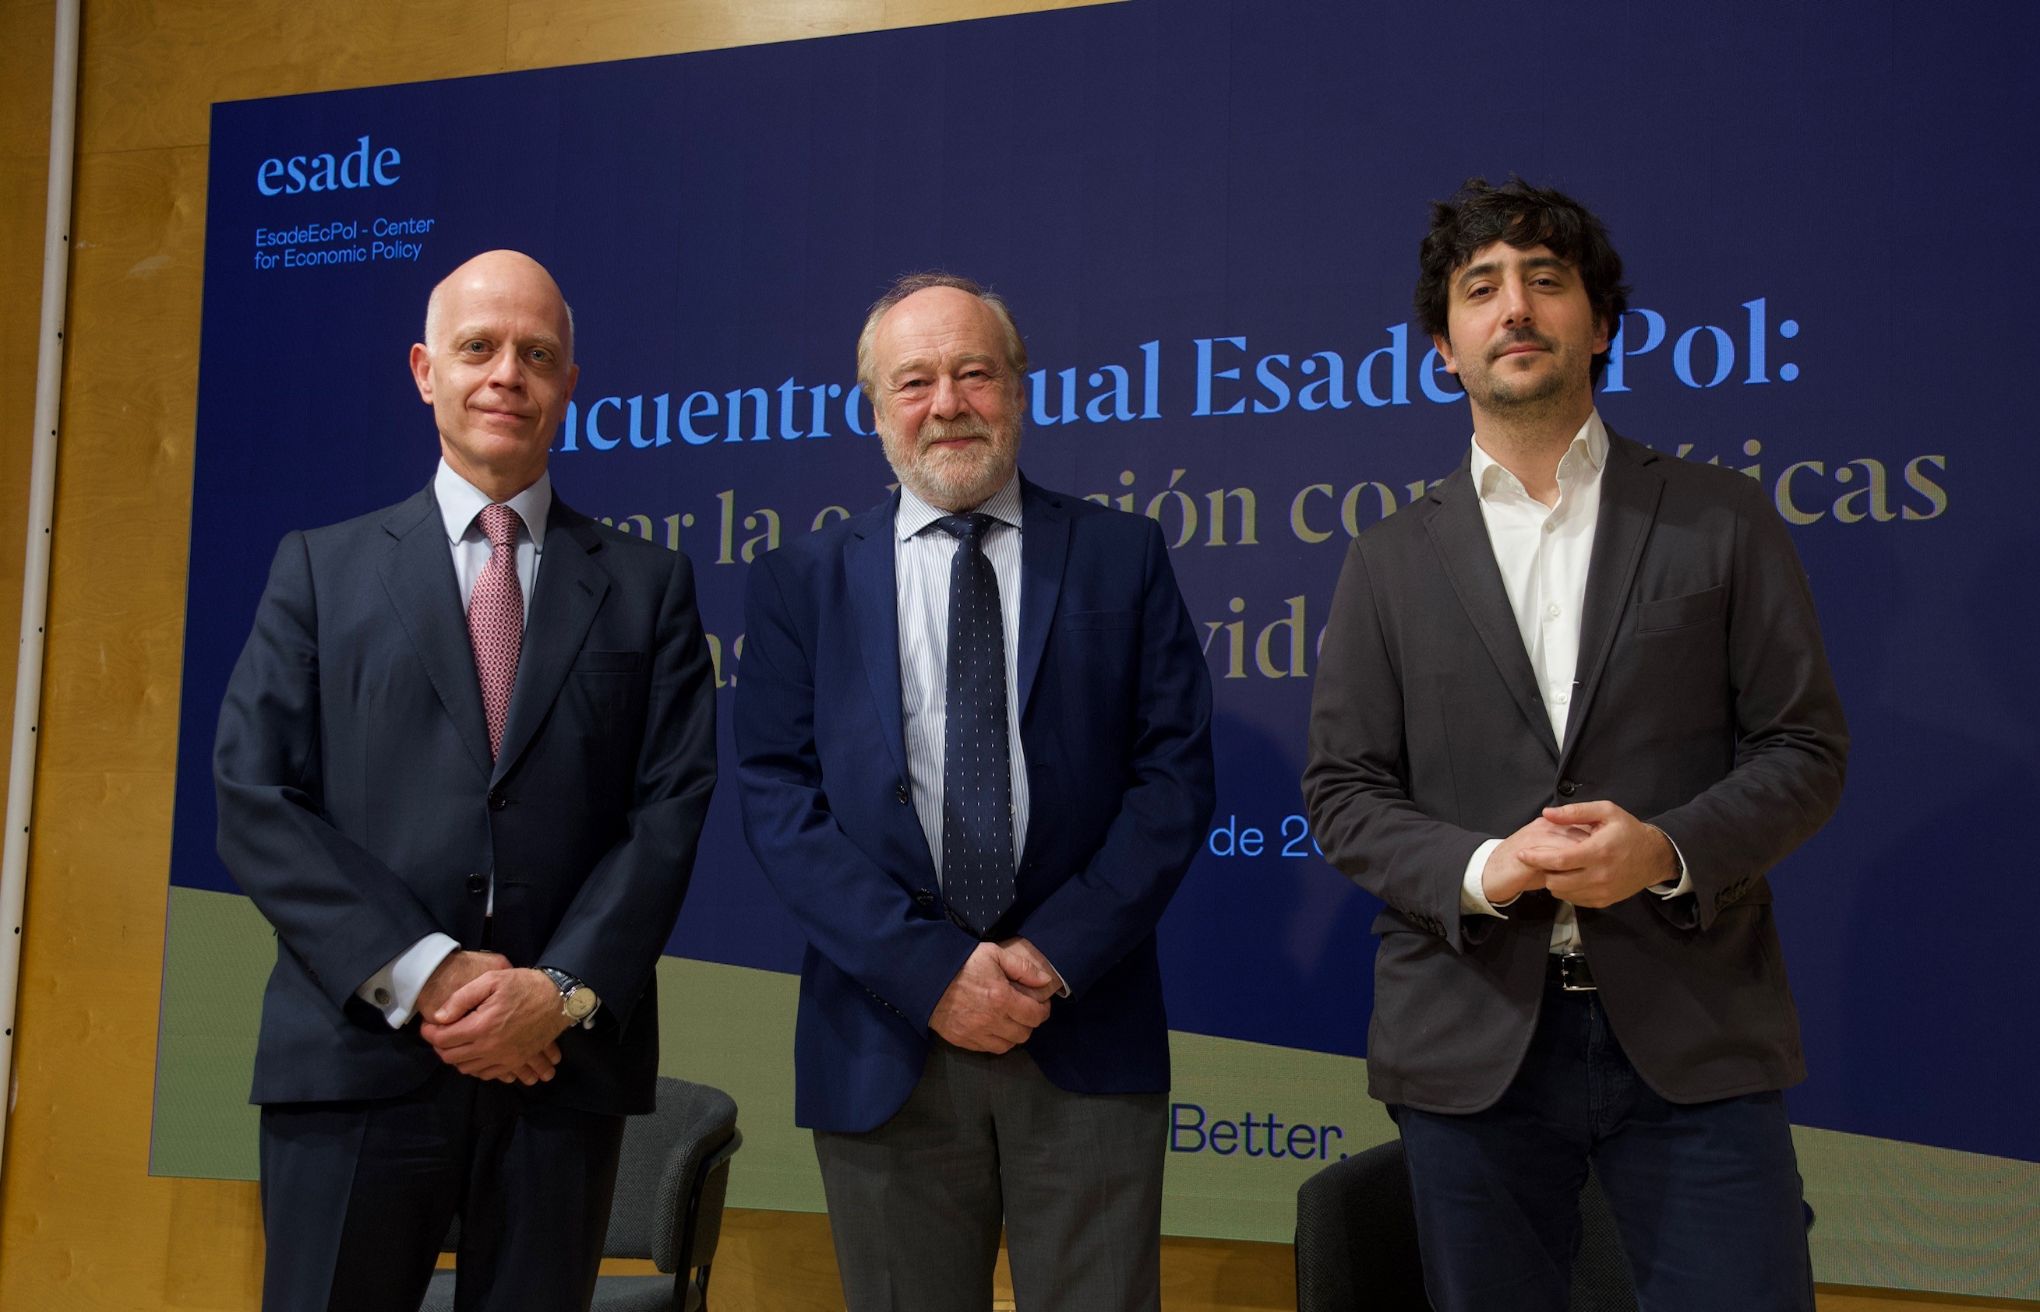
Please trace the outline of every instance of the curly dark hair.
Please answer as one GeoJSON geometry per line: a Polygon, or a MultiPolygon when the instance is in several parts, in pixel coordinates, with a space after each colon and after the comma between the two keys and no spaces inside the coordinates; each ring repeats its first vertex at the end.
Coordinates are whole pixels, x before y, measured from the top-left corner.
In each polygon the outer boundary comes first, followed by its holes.
{"type": "MultiPolygon", "coordinates": [[[[1619,328],[1628,304],[1629,288],[1622,282],[1622,264],[1600,220],[1581,203],[1554,189],[1535,187],[1513,175],[1507,182],[1495,187],[1479,177],[1469,178],[1451,199],[1432,203],[1432,222],[1420,248],[1420,275],[1413,298],[1420,328],[1428,335],[1446,336],[1449,286],[1452,276],[1480,250],[1499,240],[1520,250],[1543,245],[1561,259],[1578,268],[1591,306],[1612,336],[1619,328]]],[[[1605,350],[1594,357],[1591,377],[1597,386],[1609,362],[1605,350]]]]}

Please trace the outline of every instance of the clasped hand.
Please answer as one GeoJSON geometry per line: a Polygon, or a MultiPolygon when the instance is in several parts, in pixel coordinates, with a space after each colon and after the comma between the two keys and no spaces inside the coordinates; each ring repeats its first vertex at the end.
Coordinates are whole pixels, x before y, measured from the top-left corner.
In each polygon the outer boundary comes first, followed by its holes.
{"type": "Polygon", "coordinates": [[[556,1040],[568,1023],[560,1005],[560,992],[548,977],[534,969],[512,967],[506,958],[497,953],[458,951],[444,959],[419,994],[417,1013],[421,1019],[421,1034],[443,1060],[463,1074],[481,1079],[532,1084],[551,1080],[563,1056],[556,1040]]]}
{"type": "Polygon", "coordinates": [[[1060,988],[1059,978],[1039,951],[1026,938],[1013,938],[1000,943],[983,942],[974,950],[933,1009],[929,1024],[937,1035],[959,1048],[998,1054],[1023,1044],[1050,1013],[1049,1001],[1060,988]]]}
{"type": "Polygon", "coordinates": [[[1602,800],[1546,808],[1540,816],[1510,836],[1491,854],[1483,873],[1483,891],[1491,903],[1502,905],[1529,889],[1542,888],[1558,899],[1579,907],[1602,908],[1623,900],[1650,886],[1678,879],[1672,843],[1662,831],[1642,821],[1611,801],[1602,800]]]}

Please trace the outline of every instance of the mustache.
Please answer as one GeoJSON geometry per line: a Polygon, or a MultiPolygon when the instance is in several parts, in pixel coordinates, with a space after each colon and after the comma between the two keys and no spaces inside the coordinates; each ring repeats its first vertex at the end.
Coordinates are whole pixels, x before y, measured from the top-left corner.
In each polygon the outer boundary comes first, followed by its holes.
{"type": "Polygon", "coordinates": [[[918,431],[919,444],[924,448],[935,442],[970,438],[992,440],[997,436],[991,426],[981,419],[973,417],[959,417],[952,419],[942,419],[931,417],[924,420],[918,431]]]}
{"type": "Polygon", "coordinates": [[[1491,361],[1497,359],[1514,347],[1529,344],[1550,352],[1554,349],[1551,341],[1532,328],[1525,327],[1511,331],[1508,337],[1494,347],[1488,356],[1491,361]]]}

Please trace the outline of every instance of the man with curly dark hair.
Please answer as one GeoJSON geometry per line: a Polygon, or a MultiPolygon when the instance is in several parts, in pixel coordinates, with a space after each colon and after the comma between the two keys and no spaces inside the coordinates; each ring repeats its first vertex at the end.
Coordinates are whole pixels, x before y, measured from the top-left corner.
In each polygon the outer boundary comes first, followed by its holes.
{"type": "Polygon", "coordinates": [[[1382,899],[1368,1065],[1371,1092],[1392,1107],[1409,1162],[1428,1292],[1438,1309],[1565,1309],[1579,1228],[1577,1197],[1591,1161],[1612,1204],[1644,1307],[1813,1309],[1800,1180],[1780,1091],[1805,1074],[1765,873],[1827,820],[1840,797],[1848,739],[1805,575],[1764,490],[1736,472],[1664,457],[1607,429],[1592,395],[1627,301],[1620,262],[1599,219],[1570,197],[1516,180],[1494,187],[1477,179],[1434,209],[1415,300],[1422,324],[1467,395],[1474,431],[1466,459],[1432,494],[1355,539],[1338,585],[1313,704],[1304,787],[1317,838],[1331,863],[1382,899]]]}

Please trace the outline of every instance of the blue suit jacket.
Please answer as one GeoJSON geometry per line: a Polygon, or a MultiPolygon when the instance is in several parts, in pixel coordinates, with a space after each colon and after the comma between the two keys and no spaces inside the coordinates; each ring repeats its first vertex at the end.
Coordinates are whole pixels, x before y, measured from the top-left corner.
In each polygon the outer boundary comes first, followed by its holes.
{"type": "MultiPolygon", "coordinates": [[[[1031,798],[1030,823],[1016,878],[1016,903],[991,936],[1026,935],[1060,971],[1070,989],[1025,1048],[1060,1088],[1087,1093],[1160,1092],[1168,1087],[1167,1033],[1154,929],[1203,836],[1213,803],[1209,679],[1158,530],[1152,522],[1024,483],[1017,697],[1031,798]]],[[[929,1015],[978,942],[949,919],[908,783],[901,704],[893,531],[895,499],[760,558],[751,569],[735,724],[746,832],[756,857],[807,936],[796,1039],[797,1122],[821,1130],[859,1132],[885,1122],[917,1083],[930,1039],[929,1015]]]]}
{"type": "Polygon", "coordinates": [[[260,1104],[395,1096],[420,1086],[440,1062],[412,1025],[395,1032],[354,990],[428,932],[443,931],[467,947],[479,947],[490,872],[496,889],[492,946],[518,965],[548,964],[587,981],[605,1002],[594,1029],[564,1032],[558,1077],[527,1095],[608,1114],[651,1110],[658,1027],[652,973],[678,911],[715,778],[712,681],[687,558],[600,526],[554,501],[501,751],[491,762],[477,678],[444,527],[431,488],[366,518],[285,537],[222,708],[214,753],[221,858],[278,933],[277,959],[265,995],[252,1098],[260,1104]]]}

